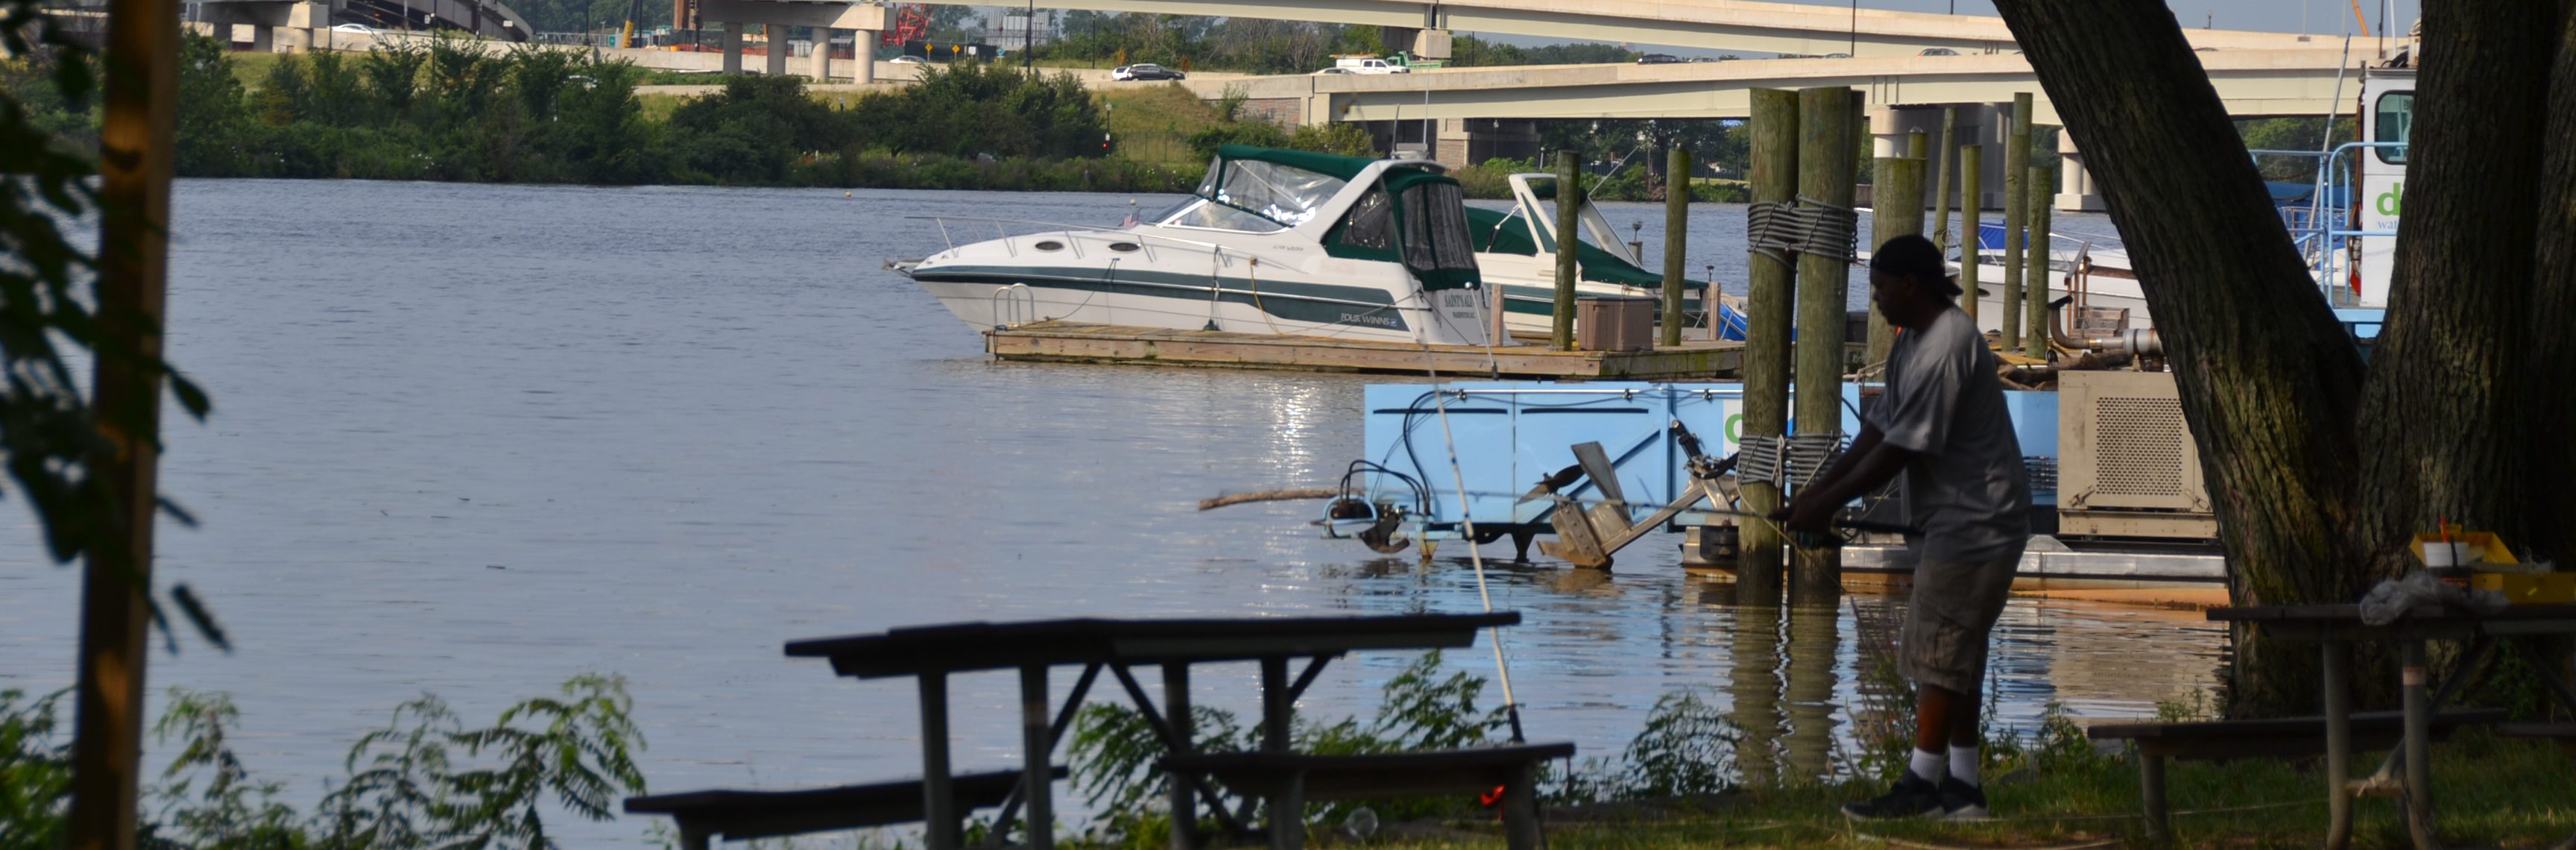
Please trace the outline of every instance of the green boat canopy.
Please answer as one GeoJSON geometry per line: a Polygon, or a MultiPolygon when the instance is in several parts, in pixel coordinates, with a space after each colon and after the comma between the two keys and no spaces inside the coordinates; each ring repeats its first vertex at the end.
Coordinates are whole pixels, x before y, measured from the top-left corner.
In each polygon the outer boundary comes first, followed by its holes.
{"type": "MultiPolygon", "coordinates": [[[[1475,250],[1481,253],[1504,253],[1535,257],[1540,251],[1530,236],[1527,227],[1516,221],[1519,217],[1509,212],[1470,207],[1466,213],[1475,250]]],[[[1580,277],[1584,280],[1621,285],[1654,288],[1662,285],[1662,274],[1645,270],[1600,247],[1577,240],[1577,261],[1580,277]]],[[[1697,286],[1702,282],[1691,281],[1686,285],[1697,286]]]]}

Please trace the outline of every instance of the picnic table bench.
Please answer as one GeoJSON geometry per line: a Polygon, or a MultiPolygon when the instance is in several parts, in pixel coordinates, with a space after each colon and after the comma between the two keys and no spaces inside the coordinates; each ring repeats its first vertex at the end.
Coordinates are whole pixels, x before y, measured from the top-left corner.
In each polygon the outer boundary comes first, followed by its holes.
{"type": "MultiPolygon", "coordinates": [[[[2224,761],[2245,758],[2295,758],[2325,755],[2329,749],[2330,720],[2322,715],[2240,721],[2146,722],[2098,724],[2085,729],[2089,740],[2126,740],[2138,747],[2142,805],[2150,838],[2167,836],[2168,813],[2164,775],[2165,761],[2224,761]]],[[[2404,740],[2405,718],[2403,712],[2373,712],[2350,715],[2347,722],[2351,745],[2363,750],[2389,749],[2404,740]]],[[[2462,726],[2494,724],[2505,719],[2507,713],[2497,710],[2444,711],[2434,717],[2430,730],[2438,741],[2462,726]]]]}
{"type": "MultiPolygon", "coordinates": [[[[725,840],[745,840],[915,822],[921,819],[924,783],[917,780],[787,791],[713,790],[627,798],[623,810],[631,814],[659,814],[673,817],[680,833],[680,850],[708,850],[711,836],[721,835],[725,840]]],[[[1000,806],[1023,779],[1017,770],[958,775],[949,781],[959,804],[970,809],[1000,806]]],[[[1056,779],[1067,774],[1060,765],[1050,771],[1056,779]]]]}
{"type": "Polygon", "coordinates": [[[1307,761],[1288,752],[1292,707],[1329,661],[1356,650],[1465,648],[1481,630],[1519,623],[1515,612],[1203,619],[1072,619],[1007,623],[968,623],[891,629],[882,633],[794,641],[785,645],[788,657],[827,658],[835,674],[863,679],[909,677],[918,685],[923,760],[921,780],[799,792],[717,791],[632,799],[629,810],[684,816],[728,840],[910,821],[924,822],[926,850],[959,850],[962,810],[1000,805],[996,825],[1009,824],[1025,806],[1026,847],[1053,847],[1052,782],[1065,774],[1049,760],[1100,673],[1109,672],[1166,748],[1173,846],[1180,850],[1197,846],[1201,805],[1228,831],[1245,832],[1206,778],[1222,768],[1254,788],[1270,789],[1272,818],[1274,843],[1288,823],[1302,829],[1302,806],[1277,794],[1339,794],[1360,785],[1346,775],[1356,766],[1400,787],[1456,790],[1527,789],[1501,761],[1531,766],[1573,745],[1478,750],[1373,756],[1362,762],[1307,761]],[[954,775],[951,769],[947,678],[954,673],[1006,670],[1018,672],[1024,761],[1018,772],[954,775]],[[1189,669],[1196,664],[1247,661],[1259,664],[1263,713],[1262,751],[1251,754],[1207,754],[1216,761],[1195,762],[1189,669]],[[1076,664],[1083,670],[1059,709],[1050,712],[1049,669],[1076,664]],[[1160,707],[1137,679],[1134,667],[1159,668],[1164,692],[1160,707]],[[857,801],[851,812],[795,816],[798,806],[833,807],[857,801]],[[1306,664],[1291,679],[1291,663],[1303,659],[1306,664]],[[904,819],[853,822],[901,814],[904,819]],[[909,808],[893,802],[909,794],[909,808]]]}
{"type": "MultiPolygon", "coordinates": [[[[2576,604],[2514,605],[2488,614],[2440,605],[2419,605],[2387,623],[2366,623],[2354,603],[2216,608],[2206,612],[2210,620],[2245,624],[2279,640],[2317,642],[2321,647],[2322,686],[2326,723],[2326,776],[2329,806],[2328,847],[2339,850],[2350,843],[2354,783],[2350,776],[2351,741],[2349,672],[2351,644],[2370,641],[2397,643],[2403,711],[2402,738],[2364,787],[2398,786],[2410,839],[2421,850],[2439,847],[2430,770],[2430,746],[2441,707],[2457,694],[2483,659],[2517,637],[2576,635],[2576,604]],[[2466,641],[2468,650],[2437,690],[2428,688],[2427,644],[2434,640],[2466,641]]],[[[2576,711],[2576,691],[2558,672],[2559,659],[2538,658],[2529,666],[2552,699],[2576,711]]]]}

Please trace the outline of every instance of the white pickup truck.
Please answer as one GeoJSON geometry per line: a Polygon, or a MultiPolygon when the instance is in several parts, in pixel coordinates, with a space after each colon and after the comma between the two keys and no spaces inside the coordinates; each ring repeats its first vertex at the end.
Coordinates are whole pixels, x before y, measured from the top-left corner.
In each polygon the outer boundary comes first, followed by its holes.
{"type": "Polygon", "coordinates": [[[1411,69],[1405,65],[1375,56],[1337,56],[1335,69],[1345,73],[1356,74],[1408,74],[1411,69]]]}

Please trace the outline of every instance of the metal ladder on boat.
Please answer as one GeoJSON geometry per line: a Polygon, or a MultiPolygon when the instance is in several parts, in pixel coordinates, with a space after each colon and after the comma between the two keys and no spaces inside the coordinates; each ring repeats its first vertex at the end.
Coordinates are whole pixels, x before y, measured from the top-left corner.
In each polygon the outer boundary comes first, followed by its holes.
{"type": "Polygon", "coordinates": [[[1023,283],[1016,282],[996,289],[990,297],[994,328],[1005,329],[1034,320],[1037,316],[1037,308],[1033,290],[1023,283]]]}

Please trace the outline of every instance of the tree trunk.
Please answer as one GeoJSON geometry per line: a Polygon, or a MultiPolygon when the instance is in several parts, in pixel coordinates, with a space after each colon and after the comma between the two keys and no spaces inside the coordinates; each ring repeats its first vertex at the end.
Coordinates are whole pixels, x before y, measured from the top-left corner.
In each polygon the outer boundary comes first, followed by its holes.
{"type": "Polygon", "coordinates": [[[2516,546],[2528,540],[2523,486],[2528,389],[2522,382],[2530,326],[2520,319],[2531,303],[2534,221],[2550,58],[2558,30],[2555,2],[2427,3],[2408,171],[2386,322],[2375,349],[2360,421],[2363,533],[2355,537],[2375,578],[2396,577],[2417,564],[2405,545],[2413,533],[2434,531],[2438,520],[2497,533],[2516,546]]]}
{"type": "MultiPolygon", "coordinates": [[[[2355,526],[2355,417],[2364,381],[2360,357],[2307,273],[2232,123],[2168,8],[2147,0],[1997,0],[1998,7],[2101,185],[2107,208],[2126,243],[2177,376],[2183,412],[2197,440],[2229,562],[2231,600],[2239,605],[2350,601],[2364,587],[2348,543],[2355,526]]],[[[2264,716],[2313,710],[2318,690],[2313,651],[2238,634],[2228,706],[2232,715],[2264,716]]]]}
{"type": "MultiPolygon", "coordinates": [[[[2541,165],[2534,245],[2530,337],[2530,421],[2538,423],[2576,423],[2576,377],[2567,367],[2576,361],[2576,143],[2576,78],[2576,3],[2563,3],[2554,58],[2548,77],[2547,123],[2540,138],[2558,142],[2546,146],[2541,165]]],[[[2525,491],[2529,496],[2527,545],[2539,556],[2566,564],[2576,560],[2576,497],[2565,490],[2576,477],[2576,451],[2570,451],[2565,432],[2557,427],[2534,427],[2526,433],[2530,464],[2525,491]]]]}

